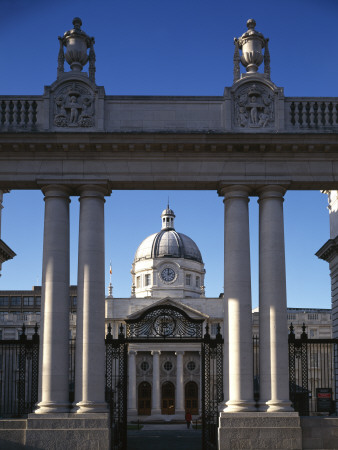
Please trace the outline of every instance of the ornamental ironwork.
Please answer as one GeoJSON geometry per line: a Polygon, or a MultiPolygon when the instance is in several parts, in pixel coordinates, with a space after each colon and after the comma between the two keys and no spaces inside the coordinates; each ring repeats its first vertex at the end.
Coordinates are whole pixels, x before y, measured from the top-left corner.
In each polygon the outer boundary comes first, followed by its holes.
{"type": "Polygon", "coordinates": [[[156,306],[148,310],[140,316],[134,319],[126,319],[126,339],[139,339],[144,340],[156,339],[191,340],[202,339],[202,329],[203,319],[194,319],[190,317],[183,311],[172,305],[165,305],[161,306],[156,306]]]}

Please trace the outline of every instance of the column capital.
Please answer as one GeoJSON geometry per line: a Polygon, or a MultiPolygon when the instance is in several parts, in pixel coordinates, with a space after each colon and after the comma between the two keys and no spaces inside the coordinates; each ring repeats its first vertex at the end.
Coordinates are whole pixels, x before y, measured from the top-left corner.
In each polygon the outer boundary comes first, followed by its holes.
{"type": "Polygon", "coordinates": [[[269,185],[261,187],[257,190],[257,194],[259,195],[258,203],[262,200],[269,198],[274,198],[284,200],[284,196],[286,192],[286,188],[282,186],[278,185],[269,185]]]}
{"type": "Polygon", "coordinates": [[[151,353],[152,356],[156,355],[160,356],[158,355],[161,355],[161,351],[159,350],[152,350],[151,353]]]}
{"type": "Polygon", "coordinates": [[[242,185],[225,185],[223,186],[221,185],[218,190],[218,192],[219,196],[223,196],[225,199],[225,201],[231,198],[248,198],[248,196],[252,193],[252,189],[250,186],[242,185]]]}
{"type": "Polygon", "coordinates": [[[80,198],[89,197],[99,197],[104,198],[104,196],[108,196],[111,194],[111,190],[105,185],[91,184],[85,184],[87,185],[82,185],[77,188],[77,193],[82,197],[80,198]]]}
{"type": "Polygon", "coordinates": [[[46,198],[58,197],[61,198],[68,198],[71,194],[71,190],[68,186],[51,184],[52,185],[48,185],[42,186],[41,190],[46,198]]]}
{"type": "Polygon", "coordinates": [[[128,352],[128,355],[132,356],[136,356],[138,352],[136,350],[132,349],[131,348],[128,352]]]}
{"type": "Polygon", "coordinates": [[[176,351],[175,354],[177,356],[181,355],[179,356],[184,356],[185,352],[186,351],[176,351]]]}

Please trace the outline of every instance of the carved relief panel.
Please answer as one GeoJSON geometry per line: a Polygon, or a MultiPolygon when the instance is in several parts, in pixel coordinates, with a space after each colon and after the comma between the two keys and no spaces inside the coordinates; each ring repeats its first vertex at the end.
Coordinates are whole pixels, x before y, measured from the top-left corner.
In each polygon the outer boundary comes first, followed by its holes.
{"type": "Polygon", "coordinates": [[[275,109],[274,92],[263,84],[259,83],[245,84],[238,88],[233,95],[233,127],[250,131],[259,130],[266,131],[267,129],[275,127],[275,109]]]}
{"type": "Polygon", "coordinates": [[[95,126],[95,102],[94,93],[87,84],[79,82],[68,82],[62,85],[54,92],[53,117],[53,125],[59,128],[74,128],[79,127],[86,128],[95,126]]]}

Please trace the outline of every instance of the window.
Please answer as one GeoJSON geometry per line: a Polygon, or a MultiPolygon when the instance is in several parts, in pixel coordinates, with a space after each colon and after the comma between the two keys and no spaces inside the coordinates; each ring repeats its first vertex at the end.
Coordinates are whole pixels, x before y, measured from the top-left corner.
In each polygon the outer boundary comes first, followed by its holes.
{"type": "Polygon", "coordinates": [[[41,304],[41,297],[39,296],[37,297],[35,297],[35,304],[36,306],[40,306],[41,304]]]}
{"type": "Polygon", "coordinates": [[[191,274],[186,274],[186,285],[189,286],[191,285],[191,274]]]}
{"type": "Polygon", "coordinates": [[[149,286],[151,283],[151,276],[150,274],[146,274],[145,277],[145,286],[149,286]]]}
{"type": "Polygon", "coordinates": [[[139,275],[136,279],[136,287],[139,288],[140,288],[141,284],[140,281],[140,277],[139,275]]]}
{"type": "Polygon", "coordinates": [[[9,302],[9,297],[5,296],[7,297],[2,296],[1,298],[0,296],[0,306],[8,306],[9,302]]]}
{"type": "Polygon", "coordinates": [[[26,306],[34,306],[34,298],[33,296],[31,297],[23,297],[23,305],[26,306]]]}
{"type": "Polygon", "coordinates": [[[11,306],[21,306],[21,297],[11,297],[11,306]]]}
{"type": "Polygon", "coordinates": [[[199,288],[200,286],[200,278],[198,275],[196,278],[196,287],[199,288]]]}
{"type": "Polygon", "coordinates": [[[288,314],[287,317],[288,320],[296,320],[297,317],[296,314],[288,314]]]}
{"type": "Polygon", "coordinates": [[[314,313],[310,314],[308,314],[308,320],[318,320],[318,314],[314,313]]]}
{"type": "Polygon", "coordinates": [[[172,363],[170,361],[166,361],[163,366],[166,371],[171,371],[173,367],[172,363]]]}
{"type": "Polygon", "coordinates": [[[194,371],[196,367],[196,365],[194,361],[189,361],[187,365],[187,369],[190,371],[194,371]]]}
{"type": "Polygon", "coordinates": [[[75,296],[70,298],[73,300],[71,301],[73,302],[71,302],[74,307],[77,306],[77,297],[75,296]]]}
{"type": "Polygon", "coordinates": [[[149,368],[149,363],[147,361],[143,361],[140,366],[142,371],[147,371],[149,368]]]}
{"type": "Polygon", "coordinates": [[[310,329],[309,337],[311,338],[315,338],[316,336],[316,330],[312,329],[310,329]]]}

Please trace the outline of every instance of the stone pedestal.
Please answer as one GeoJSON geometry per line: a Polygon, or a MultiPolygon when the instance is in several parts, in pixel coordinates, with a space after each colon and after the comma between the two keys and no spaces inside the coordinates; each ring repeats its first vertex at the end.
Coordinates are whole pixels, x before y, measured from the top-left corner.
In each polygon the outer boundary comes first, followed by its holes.
{"type": "Polygon", "coordinates": [[[54,414],[50,413],[48,414],[30,414],[27,421],[26,440],[25,444],[28,448],[41,449],[59,449],[68,450],[83,449],[110,450],[110,438],[109,415],[104,413],[74,414],[54,414]]]}
{"type": "Polygon", "coordinates": [[[245,450],[272,449],[302,450],[302,432],[298,413],[277,413],[243,412],[241,413],[221,413],[220,417],[219,438],[219,450],[234,450],[238,449],[245,450]]]}

